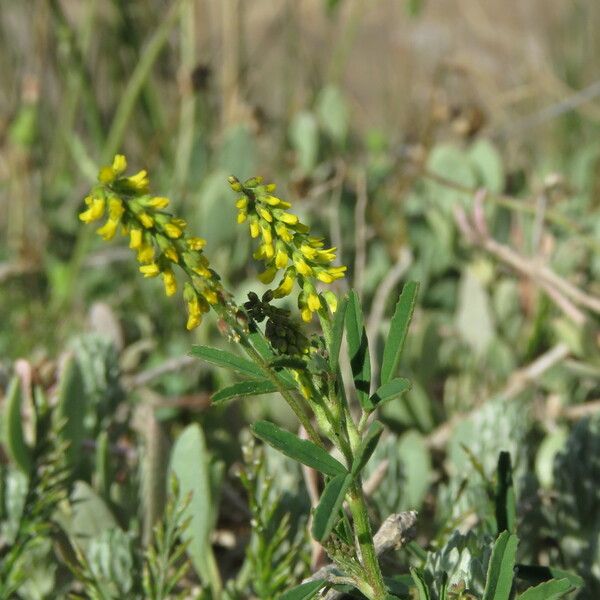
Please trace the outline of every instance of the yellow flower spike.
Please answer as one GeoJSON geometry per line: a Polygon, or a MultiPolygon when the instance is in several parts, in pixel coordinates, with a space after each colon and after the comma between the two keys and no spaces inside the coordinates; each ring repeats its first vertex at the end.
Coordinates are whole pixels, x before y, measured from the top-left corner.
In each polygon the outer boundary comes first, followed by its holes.
{"type": "Polygon", "coordinates": [[[142,264],[146,263],[150,263],[153,261],[155,252],[152,244],[147,243],[143,241],[141,245],[138,250],[137,258],[138,262],[142,263],[142,264]]]}
{"type": "Polygon", "coordinates": [[[270,267],[263,272],[261,273],[257,276],[260,281],[264,284],[270,284],[273,280],[277,272],[277,268],[273,267],[270,267]]]}
{"type": "Polygon", "coordinates": [[[257,213],[264,219],[268,222],[270,223],[273,221],[273,217],[270,212],[266,209],[260,206],[257,206],[256,209],[257,213]]]}
{"type": "Polygon", "coordinates": [[[125,178],[124,181],[129,188],[136,192],[141,194],[149,192],[149,180],[148,175],[146,170],[144,169],[132,176],[125,178]]]}
{"type": "Polygon", "coordinates": [[[141,229],[137,228],[131,228],[129,233],[130,237],[130,241],[129,246],[132,249],[139,249],[142,247],[143,239],[143,233],[141,229]]]}
{"type": "Polygon", "coordinates": [[[148,213],[144,211],[142,211],[137,215],[139,220],[144,227],[148,229],[152,228],[154,225],[154,218],[148,213]]]}
{"type": "Polygon", "coordinates": [[[271,226],[266,222],[261,220],[260,225],[263,240],[265,244],[270,244],[272,241],[272,237],[271,226]]]}
{"type": "Polygon", "coordinates": [[[294,265],[298,273],[302,275],[307,276],[312,274],[312,269],[298,254],[294,254],[293,259],[294,265]]]}
{"type": "Polygon", "coordinates": [[[296,225],[299,221],[298,216],[293,214],[289,213],[282,212],[280,215],[276,216],[276,218],[284,223],[292,225],[296,225]]]}
{"type": "Polygon", "coordinates": [[[278,269],[282,269],[286,267],[288,263],[288,256],[283,245],[278,241],[275,257],[275,264],[278,269]]]}
{"type": "Polygon", "coordinates": [[[95,198],[87,197],[86,200],[86,204],[88,204],[89,208],[81,213],[79,215],[80,220],[85,223],[89,223],[99,219],[104,215],[105,205],[105,200],[102,198],[95,198]]]}
{"type": "Polygon", "coordinates": [[[122,200],[116,197],[110,197],[108,204],[108,210],[109,218],[114,221],[118,222],[122,216],[125,211],[122,200]]]}
{"type": "Polygon", "coordinates": [[[269,195],[267,196],[262,197],[262,200],[271,206],[276,206],[280,205],[282,201],[278,198],[274,196],[269,195]]]}
{"type": "Polygon", "coordinates": [[[164,254],[171,262],[175,263],[179,263],[179,256],[177,251],[175,247],[171,246],[167,247],[163,250],[164,254]]]}
{"type": "Polygon", "coordinates": [[[155,263],[150,263],[150,264],[139,266],[139,270],[143,275],[146,278],[156,277],[160,274],[160,270],[159,266],[155,263]]]}
{"type": "Polygon", "coordinates": [[[177,239],[182,236],[183,232],[181,228],[176,224],[172,221],[164,224],[164,230],[167,236],[172,239],[177,239]]]}
{"type": "Polygon", "coordinates": [[[173,271],[170,269],[165,269],[162,273],[163,281],[166,295],[169,297],[175,294],[177,290],[177,285],[175,277],[173,271]]]}
{"type": "Polygon", "coordinates": [[[260,233],[260,229],[258,221],[256,218],[251,219],[251,220],[249,225],[251,237],[254,238],[258,237],[260,233]]]}
{"type": "Polygon", "coordinates": [[[190,237],[186,239],[187,246],[192,250],[198,251],[203,249],[207,243],[205,239],[198,237],[190,237]]]}
{"type": "Polygon", "coordinates": [[[169,199],[165,197],[152,197],[146,204],[146,206],[159,210],[162,210],[168,207],[170,203],[169,199]]]}
{"type": "Polygon", "coordinates": [[[112,239],[116,233],[119,223],[118,221],[112,219],[108,219],[104,225],[97,230],[97,234],[101,236],[103,240],[108,241],[112,239]]]}
{"type": "Polygon", "coordinates": [[[279,285],[273,292],[274,298],[281,298],[286,296],[290,294],[293,288],[295,280],[295,273],[292,269],[288,269],[285,274],[279,285]]]}
{"type": "Polygon", "coordinates": [[[123,173],[127,168],[127,161],[125,155],[118,154],[114,157],[112,165],[112,169],[115,175],[119,175],[123,173]]]}

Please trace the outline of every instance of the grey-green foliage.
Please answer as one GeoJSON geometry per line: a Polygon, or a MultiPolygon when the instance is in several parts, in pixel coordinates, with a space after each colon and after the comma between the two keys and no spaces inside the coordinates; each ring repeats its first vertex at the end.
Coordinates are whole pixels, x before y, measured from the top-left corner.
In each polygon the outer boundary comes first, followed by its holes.
{"type": "Polygon", "coordinates": [[[443,573],[447,573],[448,579],[447,586],[448,590],[464,590],[476,594],[479,598],[483,593],[485,586],[487,569],[493,545],[493,537],[479,534],[474,531],[470,531],[466,534],[455,531],[442,548],[437,551],[428,554],[424,574],[429,586],[439,597],[443,585],[442,581],[443,573]]]}
{"type": "Polygon", "coordinates": [[[578,422],[571,432],[564,449],[555,457],[554,470],[555,501],[548,513],[552,536],[557,540],[567,568],[572,569],[584,578],[585,586],[577,598],[588,599],[599,598],[600,592],[600,415],[578,422]]]}
{"type": "Polygon", "coordinates": [[[457,424],[450,439],[448,453],[451,478],[449,483],[440,487],[439,500],[440,513],[437,518],[448,518],[452,522],[458,522],[467,515],[472,513],[483,515],[488,514],[489,502],[487,487],[492,480],[497,466],[497,457],[501,451],[509,452],[513,462],[514,481],[518,491],[519,480],[526,471],[527,465],[526,437],[529,430],[529,420],[526,410],[518,401],[489,400],[469,418],[457,424]],[[476,457],[478,464],[474,464],[472,457],[476,457]]]}

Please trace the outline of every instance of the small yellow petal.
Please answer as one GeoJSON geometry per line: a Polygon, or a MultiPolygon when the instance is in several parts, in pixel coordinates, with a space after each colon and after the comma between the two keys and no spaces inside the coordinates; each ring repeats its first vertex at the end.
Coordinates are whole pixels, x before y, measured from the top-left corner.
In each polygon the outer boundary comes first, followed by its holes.
{"type": "Polygon", "coordinates": [[[137,228],[132,228],[130,231],[130,242],[129,247],[132,249],[137,249],[141,248],[143,240],[143,234],[141,229],[137,228]]]}
{"type": "Polygon", "coordinates": [[[118,154],[114,157],[112,165],[112,169],[115,175],[119,175],[124,172],[127,168],[127,164],[126,157],[120,154],[118,154]]]}
{"type": "Polygon", "coordinates": [[[152,264],[143,265],[139,267],[140,272],[142,273],[144,277],[148,278],[149,277],[155,277],[160,274],[160,270],[159,266],[155,263],[150,263],[152,264]]]}
{"type": "Polygon", "coordinates": [[[177,289],[177,285],[175,277],[173,273],[170,269],[167,269],[162,272],[164,286],[165,288],[165,292],[167,296],[171,296],[175,294],[177,289]]]}

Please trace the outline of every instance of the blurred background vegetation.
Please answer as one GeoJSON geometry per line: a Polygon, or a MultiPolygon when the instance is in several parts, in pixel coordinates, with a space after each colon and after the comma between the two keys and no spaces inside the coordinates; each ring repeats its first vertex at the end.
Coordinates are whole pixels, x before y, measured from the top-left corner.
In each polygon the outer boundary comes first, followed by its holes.
{"type": "MultiPolygon", "coordinates": [[[[240,444],[247,422],[265,414],[292,427],[295,421],[274,397],[245,400],[209,410],[211,393],[232,377],[186,357],[192,342],[224,344],[212,319],[192,334],[186,331],[183,301],[166,299],[158,282],[141,279],[125,243],[104,244],[76,218],[98,167],[122,151],[132,167],[150,171],[154,193],[171,197],[175,208],[208,243],[206,253],[240,302],[247,290],[259,288],[246,229],[236,225],[234,202],[226,176],[264,175],[318,233],[331,240],[366,308],[371,343],[377,348],[403,282],[413,278],[422,284],[403,369],[414,383],[410,395],[386,408],[383,418],[391,429],[371,469],[386,465],[386,480],[372,494],[374,519],[401,509],[419,509],[419,541],[437,552],[430,561],[478,590],[474,569],[465,575],[460,566],[483,555],[479,541],[451,534],[455,529],[485,531],[489,486],[500,450],[511,451],[520,500],[523,562],[553,563],[576,571],[588,581],[580,597],[595,598],[600,590],[600,494],[598,490],[600,367],[597,326],[600,309],[600,136],[600,4],[592,0],[444,0],[143,0],[2,0],[0,14],[0,384],[5,390],[14,371],[24,383],[24,432],[32,441],[31,388],[43,389],[53,403],[82,416],[71,466],[78,480],[71,495],[77,499],[61,522],[72,540],[84,539],[90,567],[101,578],[127,571],[135,537],[147,545],[151,525],[164,508],[168,463],[187,482],[198,478],[180,469],[201,468],[204,521],[196,526],[212,544],[219,567],[191,547],[193,570],[186,576],[220,598],[221,583],[237,574],[248,541],[249,501],[232,468],[244,460],[240,444]],[[92,532],[80,509],[88,501],[103,515],[92,532]],[[62,391],[70,366],[80,373],[76,395],[62,391]],[[188,465],[182,438],[205,466],[188,465]]],[[[50,542],[19,561],[39,575],[19,590],[22,598],[54,598],[72,583],[50,542]]],[[[299,472],[272,456],[270,470],[287,474],[274,483],[291,515],[309,504],[299,472]]],[[[283,569],[290,585],[310,562],[308,541],[298,538],[289,542],[299,558],[283,569]]],[[[1,458],[5,486],[23,486],[8,449],[1,458]]],[[[10,507],[3,507],[0,549],[15,541],[10,507]]],[[[251,563],[270,580],[263,547],[251,563]]],[[[279,597],[265,582],[257,597],[279,597]]],[[[130,587],[105,597],[134,597],[130,587]]]]}

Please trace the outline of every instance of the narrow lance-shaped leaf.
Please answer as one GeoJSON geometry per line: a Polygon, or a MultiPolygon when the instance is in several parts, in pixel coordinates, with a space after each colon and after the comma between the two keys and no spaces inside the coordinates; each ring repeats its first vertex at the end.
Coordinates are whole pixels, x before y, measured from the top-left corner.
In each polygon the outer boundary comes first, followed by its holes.
{"type": "Polygon", "coordinates": [[[370,426],[359,447],[354,458],[351,470],[352,475],[355,476],[362,471],[375,449],[382,433],[384,429],[383,425],[379,421],[374,421],[370,426]]]}
{"type": "Polygon", "coordinates": [[[22,423],[21,411],[22,397],[20,381],[18,377],[14,377],[10,384],[6,395],[5,404],[5,409],[3,417],[4,423],[4,439],[6,444],[6,448],[10,456],[19,468],[26,474],[30,472],[32,465],[31,450],[25,440],[22,423]]]}
{"type": "Polygon", "coordinates": [[[419,286],[417,282],[411,282],[406,283],[402,291],[392,318],[388,337],[384,347],[381,370],[381,384],[384,384],[391,380],[397,370],[400,360],[409,326],[413,313],[419,286]]]}
{"type": "Polygon", "coordinates": [[[347,469],[338,461],[324,450],[309,440],[302,440],[295,435],[267,421],[258,421],[251,428],[255,435],[284,454],[297,461],[330,476],[347,475],[347,469]]]}
{"type": "Polygon", "coordinates": [[[407,391],[411,389],[411,383],[408,379],[402,378],[395,378],[380,386],[370,398],[371,403],[375,408],[398,397],[407,391]]]}
{"type": "Polygon", "coordinates": [[[512,470],[510,454],[507,452],[501,452],[498,460],[495,508],[498,534],[505,530],[515,534],[516,528],[516,501],[512,475],[512,470]]]}
{"type": "Polygon", "coordinates": [[[315,594],[325,586],[327,582],[324,580],[319,579],[314,581],[303,583],[285,592],[280,598],[280,600],[310,600],[314,598],[315,594]]]}
{"type": "Polygon", "coordinates": [[[256,365],[252,362],[248,360],[223,350],[204,346],[197,345],[192,348],[191,354],[196,357],[200,358],[210,363],[224,368],[233,370],[242,374],[253,378],[264,379],[265,375],[261,368],[256,365]]]}
{"type": "Polygon", "coordinates": [[[348,348],[354,381],[357,392],[358,398],[364,410],[370,411],[374,408],[370,401],[369,397],[371,374],[371,367],[367,336],[363,321],[363,317],[359,299],[355,291],[350,291],[349,298],[345,318],[346,331],[348,343],[348,348]]]}
{"type": "Polygon", "coordinates": [[[516,577],[520,579],[528,582],[533,585],[553,579],[568,579],[572,585],[576,588],[582,587],[584,583],[583,579],[578,575],[568,571],[550,566],[517,564],[516,573],[516,577]]]}
{"type": "Polygon", "coordinates": [[[483,600],[509,600],[512,588],[514,575],[514,570],[518,540],[517,536],[505,530],[496,540],[492,552],[489,563],[483,600]]]}
{"type": "Polygon", "coordinates": [[[317,541],[322,542],[328,537],[340,517],[340,511],[342,508],[346,493],[352,482],[352,475],[347,473],[338,475],[329,481],[325,487],[322,494],[318,505],[315,510],[313,517],[312,534],[317,541]]]}
{"type": "Polygon", "coordinates": [[[561,579],[559,580],[551,580],[530,588],[518,596],[518,600],[559,600],[576,589],[569,581],[568,579],[561,579]]]}
{"type": "MultiPolygon", "coordinates": [[[[244,381],[235,383],[220,390],[211,396],[211,401],[213,405],[218,405],[233,398],[257,395],[271,393],[278,391],[278,387],[274,383],[269,380],[254,380],[252,381],[244,381]]],[[[282,386],[287,389],[292,389],[294,386],[282,381],[282,386]]]]}
{"type": "Polygon", "coordinates": [[[329,348],[329,362],[332,373],[336,373],[339,365],[339,354],[343,336],[345,317],[348,301],[348,297],[344,296],[339,303],[333,321],[331,337],[329,348]]]}
{"type": "Polygon", "coordinates": [[[424,578],[422,572],[414,568],[410,568],[410,572],[416,587],[419,595],[419,600],[431,600],[431,596],[428,588],[424,578]]]}

